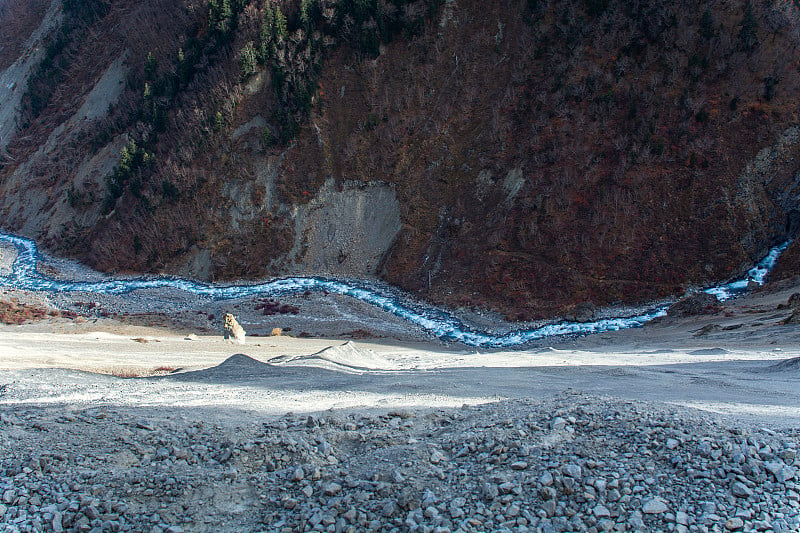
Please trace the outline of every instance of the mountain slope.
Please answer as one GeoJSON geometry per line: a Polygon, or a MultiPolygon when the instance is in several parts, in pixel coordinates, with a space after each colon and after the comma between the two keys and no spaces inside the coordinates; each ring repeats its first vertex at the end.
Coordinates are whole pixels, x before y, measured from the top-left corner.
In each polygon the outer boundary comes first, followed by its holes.
{"type": "MultiPolygon", "coordinates": [[[[635,302],[678,293],[688,285],[723,279],[742,271],[774,242],[795,233],[798,219],[798,49],[800,12],[794,3],[608,1],[562,2],[394,1],[186,2],[67,1],[37,69],[17,84],[26,91],[15,113],[13,138],[6,140],[0,179],[0,211],[5,228],[42,240],[48,248],[78,257],[102,269],[175,272],[210,279],[308,273],[380,277],[438,303],[495,308],[513,319],[560,313],[579,303],[635,302]]],[[[781,266],[788,274],[799,273],[796,265],[781,266]]]]}

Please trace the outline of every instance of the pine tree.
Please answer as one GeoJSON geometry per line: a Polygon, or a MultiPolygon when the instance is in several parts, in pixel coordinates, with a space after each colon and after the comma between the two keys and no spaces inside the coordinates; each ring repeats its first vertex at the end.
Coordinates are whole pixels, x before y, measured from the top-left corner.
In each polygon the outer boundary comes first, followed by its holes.
{"type": "Polygon", "coordinates": [[[754,14],[752,5],[749,0],[745,5],[743,18],[740,24],[741,28],[739,33],[739,37],[744,48],[749,51],[753,50],[758,44],[757,32],[758,24],[754,14]]]}
{"type": "Polygon", "coordinates": [[[275,15],[274,32],[273,31],[274,39],[275,43],[282,43],[287,38],[288,34],[287,25],[287,21],[286,17],[281,10],[279,5],[276,5],[275,15]]]}
{"type": "Polygon", "coordinates": [[[241,49],[239,58],[240,62],[240,71],[242,78],[245,78],[256,72],[257,64],[257,52],[251,40],[241,49]]]}
{"type": "Polygon", "coordinates": [[[706,9],[703,14],[701,18],[700,25],[700,35],[705,39],[710,39],[714,37],[715,31],[714,32],[715,23],[713,15],[710,9],[706,9]]]}
{"type": "Polygon", "coordinates": [[[267,2],[264,8],[264,13],[262,19],[262,23],[259,37],[258,58],[260,63],[266,63],[272,54],[271,48],[274,30],[275,20],[275,14],[269,2],[267,2]]]}

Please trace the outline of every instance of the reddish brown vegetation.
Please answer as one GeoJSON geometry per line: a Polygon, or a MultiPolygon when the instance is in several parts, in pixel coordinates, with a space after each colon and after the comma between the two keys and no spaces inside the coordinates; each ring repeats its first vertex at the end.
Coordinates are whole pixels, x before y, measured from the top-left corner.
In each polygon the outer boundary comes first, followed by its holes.
{"type": "Polygon", "coordinates": [[[0,323],[11,325],[20,325],[27,322],[37,321],[47,318],[62,316],[60,312],[56,310],[50,310],[19,303],[17,300],[10,301],[0,301],[0,323]]]}
{"type": "Polygon", "coordinates": [[[25,42],[39,25],[50,4],[50,0],[4,0],[0,5],[0,48],[0,70],[5,69],[20,57],[24,49],[25,42]]]}
{"type": "MultiPolygon", "coordinates": [[[[421,34],[397,33],[376,58],[341,42],[326,49],[307,120],[290,146],[274,142],[277,91],[267,69],[263,87],[247,91],[238,65],[238,50],[257,37],[263,1],[249,2],[237,32],[226,44],[211,42],[205,8],[153,0],[111,2],[109,13],[68,50],[73,60],[50,106],[24,130],[10,151],[21,162],[77,107],[103,69],[126,48],[131,69],[123,99],[92,136],[53,155],[53,165],[30,179],[32,189],[64,191],[77,162],[121,132],[146,144],[156,163],[135,172],[110,207],[109,217],[92,226],[66,225],[59,240],[48,244],[109,270],[176,270],[199,248],[211,251],[211,278],[258,277],[285,272],[284,258],[295,239],[291,207],[309,201],[327,178],[394,183],[402,208],[403,229],[384,263],[384,279],[441,304],[495,308],[512,318],[527,319],[564,311],[579,302],[633,302],[680,293],[688,284],[703,284],[738,274],[787,231],[788,199],[800,152],[793,147],[768,180],[739,180],[748,161],[797,121],[798,67],[797,7],[793,3],[755,4],[756,40],[741,38],[744,2],[662,2],[462,1],[442,27],[443,7],[433,14],[421,34]],[[222,192],[226,183],[252,184],[251,203],[259,207],[270,191],[256,183],[257,168],[267,162],[278,167],[272,202],[254,218],[231,225],[232,200],[222,192]],[[178,48],[189,50],[194,42],[200,55],[191,78],[154,100],[164,102],[167,116],[159,131],[141,94],[144,84],[179,78],[178,48]],[[259,114],[270,123],[233,141],[231,132],[259,114]],[[147,51],[158,61],[155,72],[146,72],[147,51]]],[[[283,10],[296,19],[299,2],[282,1],[283,10]]],[[[778,270],[797,274],[797,261],[778,270]]]]}

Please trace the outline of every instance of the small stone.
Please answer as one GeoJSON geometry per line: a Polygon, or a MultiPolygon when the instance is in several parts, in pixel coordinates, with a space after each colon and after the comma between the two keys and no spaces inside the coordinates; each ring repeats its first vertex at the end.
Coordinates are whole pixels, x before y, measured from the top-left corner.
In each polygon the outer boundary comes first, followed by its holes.
{"type": "Polygon", "coordinates": [[[438,517],[439,516],[439,512],[437,508],[433,506],[429,506],[423,512],[424,516],[430,519],[434,519],[438,517]]]}
{"type": "Polygon", "coordinates": [[[744,521],[739,517],[735,517],[728,519],[725,523],[725,528],[730,531],[741,529],[744,525],[744,521]]]}
{"type": "Polygon", "coordinates": [[[731,492],[734,496],[742,498],[746,498],[751,497],[753,493],[751,489],[749,489],[746,485],[741,482],[736,481],[732,484],[731,488],[731,492]]]}
{"type": "Polygon", "coordinates": [[[495,498],[499,495],[499,489],[497,485],[492,483],[485,483],[482,488],[482,494],[483,498],[487,500],[491,500],[495,498]]]}
{"type": "Polygon", "coordinates": [[[664,501],[658,498],[654,498],[644,503],[642,508],[642,512],[646,514],[659,514],[668,511],[668,507],[664,501]]]}
{"type": "Polygon", "coordinates": [[[757,530],[758,531],[766,531],[772,529],[772,525],[770,521],[766,520],[758,520],[753,522],[753,528],[757,530]]]}
{"type": "Polygon", "coordinates": [[[614,530],[617,524],[613,520],[607,519],[602,519],[598,521],[597,527],[599,531],[604,531],[609,532],[614,530]]]}
{"type": "Polygon", "coordinates": [[[610,518],[611,514],[608,508],[601,504],[597,504],[592,511],[594,515],[598,518],[610,518]]]}
{"type": "Polygon", "coordinates": [[[538,482],[544,486],[550,486],[553,484],[554,480],[552,475],[549,471],[545,471],[540,477],[538,482]]]}
{"type": "Polygon", "coordinates": [[[452,502],[449,507],[449,513],[452,518],[456,519],[465,516],[465,514],[461,506],[455,504],[455,502],[452,502]]]}
{"type": "Polygon", "coordinates": [[[576,479],[580,479],[582,474],[582,470],[579,465],[571,464],[567,464],[562,467],[562,473],[572,478],[576,479]]]}
{"type": "Polygon", "coordinates": [[[556,511],[557,503],[555,499],[551,499],[546,501],[542,504],[542,509],[546,512],[546,516],[550,517],[554,516],[556,511]]]}
{"type": "Polygon", "coordinates": [[[292,481],[298,482],[304,479],[305,475],[303,470],[302,467],[298,467],[294,469],[292,477],[292,481]]]}
{"type": "Polygon", "coordinates": [[[794,469],[780,462],[767,462],[765,465],[765,469],[772,473],[777,481],[780,483],[785,483],[795,477],[796,473],[794,469]]]}
{"type": "Polygon", "coordinates": [[[540,494],[543,500],[548,500],[553,499],[555,498],[557,494],[556,490],[552,487],[542,487],[540,490],[540,494]]]}
{"type": "Polygon", "coordinates": [[[564,418],[560,417],[556,417],[550,421],[550,429],[556,431],[562,430],[567,426],[567,422],[564,418]]]}
{"type": "Polygon", "coordinates": [[[283,508],[290,510],[294,509],[297,505],[298,504],[297,500],[296,500],[292,498],[286,498],[281,501],[283,508]]]}
{"type": "Polygon", "coordinates": [[[398,511],[397,505],[394,501],[390,501],[383,507],[382,512],[383,517],[390,518],[394,516],[398,511]]]}
{"type": "Polygon", "coordinates": [[[675,519],[676,523],[686,526],[688,526],[688,523],[689,517],[687,513],[682,511],[677,511],[675,519]]]}
{"type": "Polygon", "coordinates": [[[640,513],[637,512],[632,514],[628,521],[628,523],[634,530],[639,531],[644,531],[647,529],[642,516],[640,513]]]}
{"type": "Polygon", "coordinates": [[[436,450],[431,454],[430,458],[430,462],[433,464],[438,464],[442,462],[446,461],[446,457],[440,451],[436,450]]]}
{"type": "Polygon", "coordinates": [[[665,444],[665,445],[668,450],[673,450],[677,448],[680,444],[679,440],[672,438],[668,438],[665,444]]]}
{"type": "Polygon", "coordinates": [[[524,470],[528,468],[528,463],[524,461],[518,461],[511,464],[512,471],[513,470],[524,470]]]}
{"type": "Polygon", "coordinates": [[[334,496],[342,490],[342,486],[340,484],[333,482],[326,484],[323,488],[324,494],[330,496],[334,496]]]}
{"type": "Polygon", "coordinates": [[[169,526],[165,531],[165,533],[184,533],[184,531],[182,527],[178,525],[172,525],[174,526],[169,526]]]}

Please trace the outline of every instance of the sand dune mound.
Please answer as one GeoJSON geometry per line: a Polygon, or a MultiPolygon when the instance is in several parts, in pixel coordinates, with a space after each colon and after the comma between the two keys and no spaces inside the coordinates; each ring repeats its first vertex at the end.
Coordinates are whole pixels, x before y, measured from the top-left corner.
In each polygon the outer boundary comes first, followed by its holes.
{"type": "Polygon", "coordinates": [[[350,341],[340,345],[328,347],[314,354],[301,356],[279,356],[269,360],[270,365],[313,367],[350,373],[361,373],[369,371],[390,369],[390,362],[370,349],[362,347],[350,341]]]}
{"type": "Polygon", "coordinates": [[[769,366],[767,370],[772,372],[795,371],[800,370],[800,357],[796,357],[784,360],[769,366]]]}
{"type": "Polygon", "coordinates": [[[244,384],[261,381],[265,378],[293,379],[303,371],[306,377],[313,378],[308,369],[292,368],[287,368],[259,361],[245,354],[235,354],[216,366],[200,370],[184,372],[169,375],[166,379],[204,383],[240,383],[244,384]]]}

